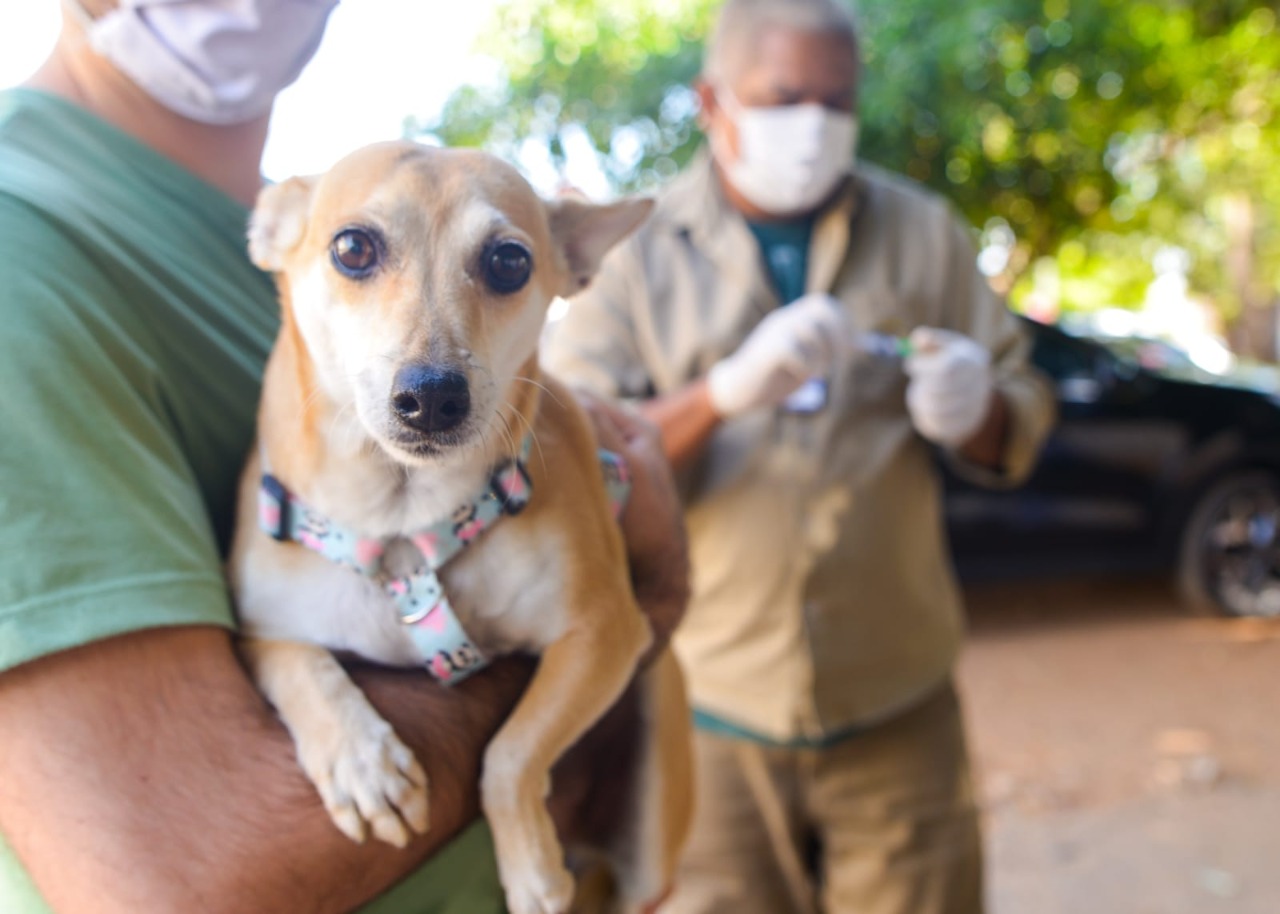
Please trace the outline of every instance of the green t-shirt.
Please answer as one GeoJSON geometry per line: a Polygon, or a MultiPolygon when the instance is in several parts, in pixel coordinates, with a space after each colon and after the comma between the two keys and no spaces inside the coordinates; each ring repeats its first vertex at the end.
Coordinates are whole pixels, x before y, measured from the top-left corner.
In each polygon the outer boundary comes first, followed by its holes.
{"type": "Polygon", "coordinates": [[[758,242],[763,260],[781,301],[785,305],[805,295],[810,242],[813,230],[814,221],[811,217],[797,221],[768,223],[760,222],[748,222],[749,227],[758,242]]]}
{"type": "MultiPolygon", "coordinates": [[[[236,482],[252,436],[261,372],[278,323],[274,285],[245,256],[246,211],[240,204],[106,123],[54,96],[20,88],[0,93],[0,640],[0,672],[37,657],[124,632],[178,624],[234,625],[221,568],[231,528],[236,482]]],[[[488,831],[479,823],[406,882],[367,909],[382,914],[474,914],[503,910],[488,831]]],[[[0,837],[0,911],[11,914],[48,911],[0,837]]]]}

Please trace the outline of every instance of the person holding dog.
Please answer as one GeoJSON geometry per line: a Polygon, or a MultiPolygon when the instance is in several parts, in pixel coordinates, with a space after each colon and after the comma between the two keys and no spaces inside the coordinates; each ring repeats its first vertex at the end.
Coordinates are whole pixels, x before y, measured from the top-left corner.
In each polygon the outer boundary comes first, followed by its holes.
{"type": "Polygon", "coordinates": [[[974,914],[982,910],[980,837],[961,712],[951,678],[963,628],[960,600],[946,551],[936,450],[960,472],[993,485],[1013,484],[1028,474],[1052,420],[1052,396],[1027,362],[1028,343],[977,270],[970,240],[944,203],[913,184],[854,162],[860,65],[854,23],[838,0],[726,0],[710,40],[698,93],[709,149],[666,189],[650,222],[609,256],[595,285],[573,299],[565,318],[551,329],[543,360],[558,375],[605,395],[632,398],[658,423],[686,499],[695,593],[674,643],[685,668],[695,712],[698,801],[693,833],[667,914],[822,912],[841,914],[974,914]]]}
{"type": "MultiPolygon", "coordinates": [[[[318,44],[335,0],[69,0],[58,45],[28,86],[0,94],[0,378],[8,392],[0,411],[0,739],[0,912],[48,912],[427,912],[477,914],[504,910],[488,833],[476,820],[480,753],[528,682],[530,663],[501,660],[452,691],[430,685],[426,676],[360,668],[359,683],[423,761],[430,779],[430,831],[401,852],[377,841],[357,846],[334,827],[298,763],[288,734],[254,689],[235,653],[232,612],[222,570],[239,467],[250,446],[263,361],[275,335],[278,310],[273,282],[247,259],[247,212],[260,187],[260,160],[274,96],[297,76],[318,44]]],[[[679,507],[656,435],[641,420],[593,401],[601,442],[626,454],[635,486],[623,520],[637,593],[661,639],[682,612],[685,585],[679,507]]],[[[607,819],[612,782],[598,777],[591,761],[623,769],[636,708],[622,707],[564,769],[561,823],[579,825],[583,808],[607,819]]]]}

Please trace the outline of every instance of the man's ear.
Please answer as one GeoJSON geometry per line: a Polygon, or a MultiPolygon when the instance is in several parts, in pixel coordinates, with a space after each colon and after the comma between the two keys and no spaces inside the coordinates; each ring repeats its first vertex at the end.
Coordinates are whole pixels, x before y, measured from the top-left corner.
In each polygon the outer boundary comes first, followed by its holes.
{"type": "Polygon", "coordinates": [[[265,271],[274,272],[283,268],[285,256],[300,243],[305,232],[312,194],[317,180],[316,176],[291,178],[281,183],[267,186],[261,190],[249,222],[248,237],[249,255],[254,264],[265,271]]]}
{"type": "Polygon", "coordinates": [[[630,198],[606,205],[597,205],[573,198],[562,198],[547,204],[552,238],[563,254],[570,276],[561,294],[569,297],[586,287],[594,276],[608,250],[637,228],[651,213],[655,202],[648,198],[630,198]]]}

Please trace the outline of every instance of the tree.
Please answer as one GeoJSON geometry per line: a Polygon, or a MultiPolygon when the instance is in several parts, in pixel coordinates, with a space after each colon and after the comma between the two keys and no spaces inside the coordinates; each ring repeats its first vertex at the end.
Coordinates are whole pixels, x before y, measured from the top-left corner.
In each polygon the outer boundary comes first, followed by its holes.
{"type": "Polygon", "coordinates": [[[598,156],[597,162],[617,190],[649,189],[670,177],[689,159],[700,140],[695,125],[696,102],[689,87],[701,67],[701,42],[718,2],[712,0],[509,0],[497,8],[494,21],[475,49],[498,62],[503,76],[496,85],[463,87],[449,99],[437,123],[411,125],[414,132],[434,134],[450,145],[481,145],[516,162],[534,146],[563,169],[567,144],[573,135],[584,130],[598,156]]]}
{"type": "MultiPolygon", "coordinates": [[[[1275,168],[1280,130],[1280,40],[1273,3],[1256,0],[993,0],[978,4],[917,0],[864,0],[858,13],[866,67],[859,104],[863,123],[861,156],[937,188],[990,240],[1009,232],[1015,240],[997,282],[1020,298],[1050,271],[1065,308],[1139,304],[1152,277],[1152,257],[1162,246],[1178,246],[1192,255],[1194,288],[1209,295],[1236,327],[1238,343],[1257,354],[1274,356],[1274,305],[1280,272],[1280,171],[1275,168]]],[[[493,86],[462,89],[450,99],[438,124],[415,126],[452,144],[483,145],[517,161],[537,153],[563,168],[570,144],[593,148],[598,165],[616,190],[648,188],[669,178],[698,146],[695,100],[687,87],[699,70],[703,37],[718,4],[711,0],[507,0],[479,50],[497,60],[503,77],[493,86]]]]}

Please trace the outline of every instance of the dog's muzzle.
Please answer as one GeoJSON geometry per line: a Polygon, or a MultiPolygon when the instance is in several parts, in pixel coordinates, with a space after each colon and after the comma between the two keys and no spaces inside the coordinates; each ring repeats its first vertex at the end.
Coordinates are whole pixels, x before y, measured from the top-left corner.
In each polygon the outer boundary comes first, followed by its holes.
{"type": "Polygon", "coordinates": [[[401,423],[410,428],[423,433],[437,433],[449,431],[460,425],[470,413],[470,393],[467,378],[459,372],[415,363],[401,368],[394,378],[391,402],[393,411],[401,423]]]}

